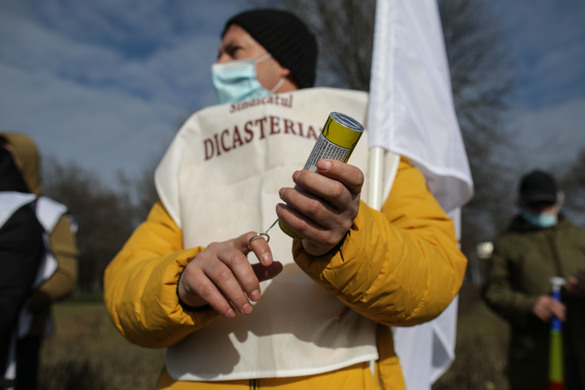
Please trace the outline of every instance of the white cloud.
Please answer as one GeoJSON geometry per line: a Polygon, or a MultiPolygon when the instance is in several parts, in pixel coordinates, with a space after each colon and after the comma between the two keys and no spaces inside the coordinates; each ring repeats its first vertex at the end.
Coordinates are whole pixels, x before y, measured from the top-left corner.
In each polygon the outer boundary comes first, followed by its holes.
{"type": "Polygon", "coordinates": [[[535,168],[551,169],[565,164],[574,162],[578,152],[585,149],[585,131],[583,131],[583,123],[585,123],[585,98],[573,100],[560,105],[540,110],[524,110],[513,113],[514,119],[510,126],[518,131],[515,135],[515,148],[519,165],[523,171],[535,168]]]}
{"type": "Polygon", "coordinates": [[[582,65],[585,61],[585,3],[579,0],[568,0],[560,2],[552,0],[520,0],[512,2],[501,0],[497,2],[497,13],[501,18],[504,29],[505,44],[511,49],[512,59],[516,64],[516,76],[518,80],[520,105],[528,107],[538,108],[559,104],[564,101],[585,96],[585,69],[582,65]]]}
{"type": "Polygon", "coordinates": [[[3,113],[2,128],[6,130],[25,132],[35,140],[44,154],[53,155],[64,161],[74,161],[85,167],[111,174],[119,170],[136,172],[143,166],[169,142],[174,131],[173,126],[183,113],[181,109],[171,106],[149,103],[131,95],[113,94],[107,91],[88,88],[70,82],[53,78],[40,74],[33,75],[15,70],[7,70],[0,68],[1,74],[6,77],[2,82],[11,93],[3,93],[0,97],[0,103],[3,113]]]}
{"type": "Polygon", "coordinates": [[[0,83],[3,87],[0,96],[0,129],[25,132],[36,141],[44,155],[53,155],[63,162],[72,161],[110,178],[119,170],[134,174],[151,165],[151,159],[160,157],[180,124],[192,110],[215,102],[210,81],[210,65],[215,59],[221,29],[226,18],[242,7],[229,2],[203,1],[178,3],[160,0],[145,2],[136,0],[88,2],[65,0],[42,2],[24,0],[20,2],[0,2],[0,83]]]}

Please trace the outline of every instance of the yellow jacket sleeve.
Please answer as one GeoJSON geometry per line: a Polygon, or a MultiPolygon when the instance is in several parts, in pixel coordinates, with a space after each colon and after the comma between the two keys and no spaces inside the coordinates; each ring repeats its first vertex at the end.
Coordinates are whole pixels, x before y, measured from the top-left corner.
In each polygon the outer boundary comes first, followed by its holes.
{"type": "Polygon", "coordinates": [[[345,304],[357,312],[381,324],[399,326],[418,324],[432,319],[442,312],[456,295],[462,283],[467,261],[458,248],[453,222],[445,214],[428,189],[422,173],[403,158],[400,163],[392,191],[380,212],[370,208],[362,201],[358,215],[339,251],[319,257],[312,257],[303,250],[300,240],[295,240],[293,248],[296,263],[314,280],[329,292],[335,295],[345,304]]]}
{"type": "Polygon", "coordinates": [[[126,338],[134,343],[148,347],[165,347],[174,344],[192,332],[206,325],[216,317],[217,313],[210,309],[192,312],[186,311],[181,307],[176,291],[178,279],[183,269],[194,256],[204,248],[183,249],[181,232],[161,203],[157,202],[153,207],[146,221],[139,226],[122,249],[107,267],[104,278],[104,296],[106,307],[115,325],[126,338]]]}

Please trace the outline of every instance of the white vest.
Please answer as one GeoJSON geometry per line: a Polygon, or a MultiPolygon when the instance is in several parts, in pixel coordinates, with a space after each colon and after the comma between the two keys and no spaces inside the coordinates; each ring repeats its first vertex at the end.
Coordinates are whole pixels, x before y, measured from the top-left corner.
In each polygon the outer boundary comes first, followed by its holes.
{"type": "Polygon", "coordinates": [[[16,211],[26,204],[33,202],[36,198],[35,194],[28,193],[24,193],[8,191],[6,192],[0,192],[0,228],[9,220],[16,211]]]}
{"type": "MultiPolygon", "coordinates": [[[[293,185],[291,177],[294,171],[302,168],[330,112],[337,111],[351,116],[366,126],[367,96],[364,92],[320,88],[303,90],[248,102],[210,107],[193,115],[180,130],[157,170],[155,180],[159,195],[168,212],[183,232],[184,247],[205,246],[212,242],[231,239],[251,230],[262,233],[276,220],[275,207],[280,201],[277,193],[281,187],[293,185]]],[[[207,381],[311,375],[330,371],[361,362],[374,360],[378,357],[375,336],[376,324],[351,310],[316,284],[294,263],[291,252],[292,240],[276,227],[270,231],[270,245],[274,258],[284,264],[284,270],[276,278],[261,283],[263,295],[251,315],[228,319],[222,317],[168,349],[166,363],[170,375],[177,380],[207,381]]],[[[367,174],[367,131],[358,144],[349,162],[367,174]]],[[[366,198],[367,188],[363,188],[362,199],[366,198]]]]}

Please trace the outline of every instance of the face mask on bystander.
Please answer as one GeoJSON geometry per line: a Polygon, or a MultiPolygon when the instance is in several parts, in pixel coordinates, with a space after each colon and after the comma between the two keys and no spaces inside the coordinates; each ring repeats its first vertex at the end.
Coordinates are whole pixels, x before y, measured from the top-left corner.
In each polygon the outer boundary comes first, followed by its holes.
{"type": "Polygon", "coordinates": [[[530,223],[538,227],[543,228],[548,228],[553,226],[557,223],[558,219],[556,214],[552,213],[538,213],[527,211],[522,212],[522,217],[530,223]]]}

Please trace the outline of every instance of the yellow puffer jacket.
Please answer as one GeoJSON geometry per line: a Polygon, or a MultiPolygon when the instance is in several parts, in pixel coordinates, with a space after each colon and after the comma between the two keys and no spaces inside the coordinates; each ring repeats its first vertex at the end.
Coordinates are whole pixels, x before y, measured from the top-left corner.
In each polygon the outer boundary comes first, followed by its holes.
{"type": "MultiPolygon", "coordinates": [[[[386,325],[403,326],[418,324],[432,319],[441,313],[456,295],[462,282],[466,266],[466,259],[457,247],[453,222],[448,219],[428,189],[423,174],[406,159],[402,158],[393,188],[381,211],[372,209],[362,202],[359,213],[341,248],[335,255],[316,258],[305,254],[299,242],[295,242],[293,249],[295,261],[301,269],[326,290],[355,311],[379,324],[378,343],[380,359],[377,363],[377,381],[372,386],[363,379],[370,371],[366,363],[315,377],[269,379],[260,381],[260,385],[278,386],[284,389],[314,388],[327,376],[329,384],[347,382],[347,375],[354,375],[362,388],[404,389],[400,365],[393,349],[392,337],[386,325]]],[[[140,225],[105,271],[105,300],[107,308],[117,328],[130,342],[149,347],[165,347],[175,344],[191,333],[211,323],[218,314],[212,310],[188,312],[181,309],[176,291],[179,275],[188,262],[204,248],[200,247],[184,249],[181,231],[160,203],[155,203],[146,221],[140,225]]],[[[163,371],[158,388],[187,389],[222,389],[223,383],[175,382],[163,371]]],[[[248,381],[240,381],[241,388],[249,388],[248,381]]]]}

